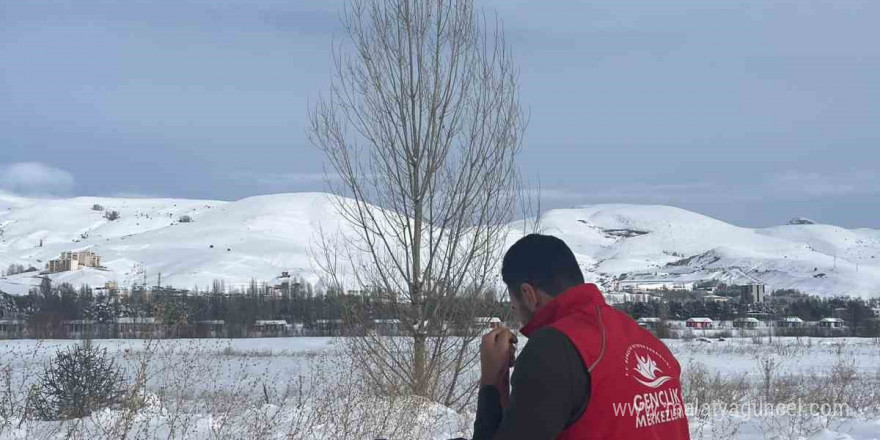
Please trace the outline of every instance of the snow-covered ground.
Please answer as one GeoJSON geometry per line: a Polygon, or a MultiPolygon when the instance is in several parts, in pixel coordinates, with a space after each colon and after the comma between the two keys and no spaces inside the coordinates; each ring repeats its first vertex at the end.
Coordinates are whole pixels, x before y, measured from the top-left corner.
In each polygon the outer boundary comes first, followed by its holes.
{"type": "MultiPolygon", "coordinates": [[[[283,338],[275,339],[198,340],[149,341],[107,340],[94,342],[108,350],[134,380],[141,365],[147,364],[146,406],[130,414],[123,409],[101,411],[88,418],[65,423],[24,421],[0,411],[0,439],[63,438],[73,431],[83,438],[112,438],[126,428],[132,438],[234,439],[239,438],[370,439],[382,437],[400,439],[446,439],[470,435],[474,412],[457,413],[448,408],[411,398],[379,399],[365,395],[340,350],[339,338],[283,338]]],[[[709,399],[715,403],[740,403],[739,407],[689,415],[693,437],[707,439],[880,439],[880,341],[867,339],[774,338],[773,343],[766,339],[731,339],[726,341],[674,340],[667,341],[684,368],[683,380],[689,405],[698,399],[709,399]],[[765,392],[784,403],[807,399],[805,403],[825,402],[846,404],[823,415],[821,407],[785,415],[759,413],[755,397],[765,392]]],[[[9,371],[13,399],[20,398],[55,351],[76,341],[8,341],[0,346],[0,372],[9,371]]],[[[7,404],[3,399],[5,388],[0,387],[0,403],[7,404]]]]}
{"type": "MultiPolygon", "coordinates": [[[[162,284],[182,288],[207,288],[219,278],[228,286],[244,286],[252,280],[269,281],[286,271],[316,282],[315,267],[308,254],[320,231],[333,233],[345,227],[326,193],[299,193],[252,197],[232,202],[203,200],[81,197],[69,199],[36,199],[0,194],[0,268],[12,263],[44,269],[46,262],[64,251],[91,249],[100,255],[107,270],[90,269],[52,275],[53,281],[102,286],[107,280],[126,286],[145,281],[153,285],[161,273],[162,284]],[[118,210],[120,218],[112,222],[104,218],[105,211],[118,210]],[[183,214],[192,217],[193,223],[180,223],[183,214]],[[104,211],[91,209],[97,203],[104,211]]],[[[613,279],[694,281],[713,278],[732,283],[763,282],[770,289],[794,288],[820,295],[880,296],[880,231],[869,229],[850,230],[828,225],[798,224],[762,229],[742,228],[671,206],[597,205],[547,211],[542,216],[541,232],[558,235],[572,246],[588,278],[610,289],[613,279]]],[[[22,295],[41,281],[32,273],[0,278],[0,291],[22,295]]],[[[524,230],[522,222],[511,223],[511,243],[524,230]]]]}

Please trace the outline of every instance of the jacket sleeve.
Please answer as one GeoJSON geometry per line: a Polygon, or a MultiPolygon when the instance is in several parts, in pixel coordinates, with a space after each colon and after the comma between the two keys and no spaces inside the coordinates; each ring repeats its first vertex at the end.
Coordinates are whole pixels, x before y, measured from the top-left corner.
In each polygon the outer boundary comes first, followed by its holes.
{"type": "Polygon", "coordinates": [[[529,340],[516,361],[511,383],[510,405],[500,414],[500,396],[496,387],[481,387],[478,399],[478,410],[474,433],[474,440],[512,440],[527,439],[531,440],[554,439],[567,427],[582,415],[588,401],[590,388],[589,375],[576,349],[565,335],[554,329],[548,327],[535,332],[529,340]]]}

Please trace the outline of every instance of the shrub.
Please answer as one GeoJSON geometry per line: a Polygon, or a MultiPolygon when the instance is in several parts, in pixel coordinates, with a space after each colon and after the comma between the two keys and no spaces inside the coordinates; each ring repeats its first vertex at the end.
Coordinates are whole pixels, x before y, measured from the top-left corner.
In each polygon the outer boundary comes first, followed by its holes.
{"type": "Polygon", "coordinates": [[[118,211],[113,210],[111,211],[106,211],[104,217],[110,221],[114,221],[120,218],[120,215],[118,211]]]}
{"type": "Polygon", "coordinates": [[[184,215],[179,218],[179,222],[182,223],[190,223],[193,221],[190,215],[184,215]]]}
{"type": "Polygon", "coordinates": [[[107,354],[105,349],[96,348],[87,341],[73,347],[58,351],[50,364],[46,366],[32,394],[33,408],[36,418],[43,420],[63,420],[86,417],[94,411],[120,403],[124,399],[126,390],[121,370],[107,354]]]}
{"type": "Polygon", "coordinates": [[[92,210],[97,211],[104,211],[104,207],[102,205],[98,204],[94,204],[92,207],[92,210]]]}

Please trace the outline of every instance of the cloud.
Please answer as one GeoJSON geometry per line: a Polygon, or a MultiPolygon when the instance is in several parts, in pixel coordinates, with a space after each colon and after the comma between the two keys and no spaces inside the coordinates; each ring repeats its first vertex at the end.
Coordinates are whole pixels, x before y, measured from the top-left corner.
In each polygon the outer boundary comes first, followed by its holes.
{"type": "Polygon", "coordinates": [[[873,172],[865,170],[856,170],[846,173],[821,173],[796,171],[792,170],[748,179],[736,183],[703,181],[699,182],[664,184],[630,183],[622,182],[618,185],[607,185],[590,189],[577,189],[561,187],[541,189],[540,193],[534,189],[529,192],[534,198],[540,194],[541,200],[548,203],[584,204],[601,203],[674,204],[715,202],[719,201],[732,202],[789,201],[816,199],[832,199],[837,197],[868,196],[880,194],[880,176],[873,172]]]}
{"type": "Polygon", "coordinates": [[[864,170],[858,170],[843,174],[828,174],[812,172],[788,171],[769,176],[768,187],[774,193],[784,197],[813,198],[868,195],[880,193],[880,180],[875,173],[864,170]]]}
{"type": "Polygon", "coordinates": [[[617,186],[606,186],[588,190],[577,190],[559,187],[536,189],[529,190],[533,197],[540,197],[542,201],[551,202],[563,202],[576,204],[593,203],[669,203],[717,198],[719,191],[719,186],[711,182],[693,182],[695,183],[666,184],[622,183],[617,186]]]}
{"type": "Polygon", "coordinates": [[[312,186],[326,182],[327,180],[334,181],[339,179],[338,175],[334,173],[326,174],[322,172],[295,172],[283,173],[242,171],[235,174],[235,179],[241,182],[246,182],[268,190],[296,190],[306,186],[312,186]]]}
{"type": "Polygon", "coordinates": [[[145,199],[166,198],[160,194],[156,193],[128,192],[130,191],[121,191],[112,193],[107,197],[117,198],[140,199],[145,199]]]}
{"type": "Polygon", "coordinates": [[[19,194],[36,195],[63,195],[69,193],[75,185],[75,180],[72,174],[64,170],[38,162],[23,162],[4,165],[0,165],[0,188],[19,194]]]}

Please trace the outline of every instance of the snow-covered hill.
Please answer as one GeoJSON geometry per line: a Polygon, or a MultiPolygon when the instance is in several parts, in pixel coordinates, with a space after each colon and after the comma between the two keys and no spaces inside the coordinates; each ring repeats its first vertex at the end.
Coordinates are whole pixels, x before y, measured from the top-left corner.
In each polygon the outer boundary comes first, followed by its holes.
{"type": "MultiPolygon", "coordinates": [[[[153,285],[161,272],[163,284],[182,288],[209,287],[215,279],[223,279],[227,285],[245,285],[252,279],[269,281],[285,270],[314,281],[318,278],[308,252],[320,229],[333,232],[344,226],[328,196],[316,192],[252,197],[232,202],[203,200],[106,198],[30,199],[0,193],[0,265],[4,268],[12,263],[44,269],[46,262],[64,251],[91,249],[101,255],[106,270],[90,269],[51,275],[54,281],[99,286],[110,280],[124,286],[145,281],[153,285]],[[116,210],[121,217],[109,222],[104,212],[116,210]],[[186,214],[194,220],[188,224],[178,221],[186,214]],[[104,211],[93,210],[95,204],[103,206],[104,211]]],[[[613,280],[679,280],[719,279],[731,282],[763,282],[771,289],[795,288],[822,295],[880,296],[880,231],[868,229],[851,230],[825,225],[796,224],[764,229],[741,228],[692,212],[667,206],[597,205],[547,211],[542,218],[542,232],[561,236],[574,249],[589,279],[610,286],[613,280]]],[[[21,295],[40,281],[32,273],[0,278],[0,290],[21,295]]],[[[511,243],[523,229],[521,223],[511,224],[511,243]]]]}
{"type": "Polygon", "coordinates": [[[730,283],[764,283],[771,289],[793,288],[821,295],[880,296],[880,231],[868,229],[850,230],[833,226],[812,224],[794,224],[764,229],[752,229],[737,227],[703,215],[667,206],[617,205],[595,205],[569,209],[551,210],[543,215],[542,232],[560,236],[571,246],[581,262],[584,270],[592,280],[608,285],[614,280],[665,280],[682,282],[717,279],[730,283]]]}

